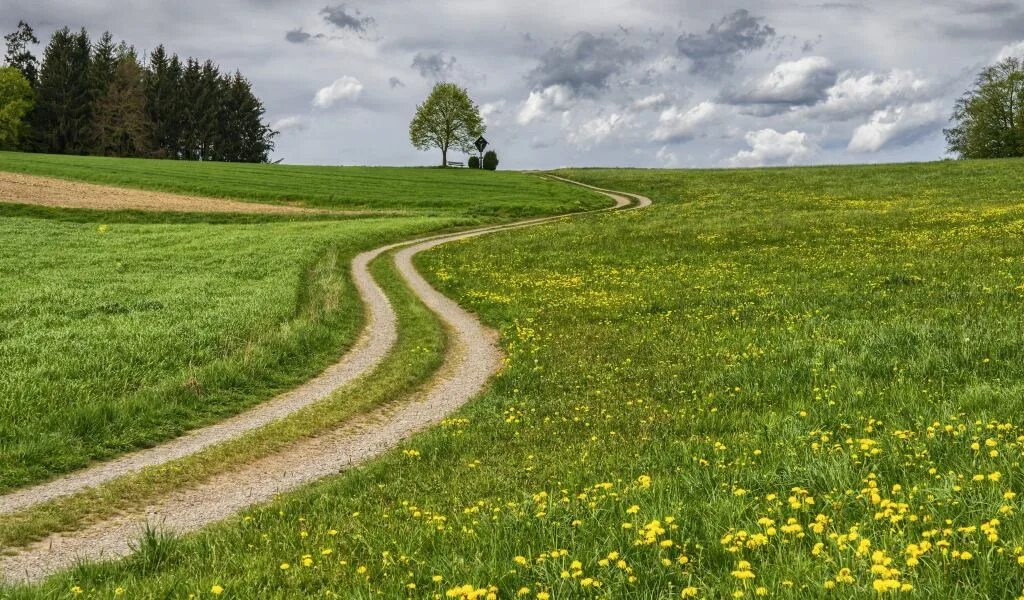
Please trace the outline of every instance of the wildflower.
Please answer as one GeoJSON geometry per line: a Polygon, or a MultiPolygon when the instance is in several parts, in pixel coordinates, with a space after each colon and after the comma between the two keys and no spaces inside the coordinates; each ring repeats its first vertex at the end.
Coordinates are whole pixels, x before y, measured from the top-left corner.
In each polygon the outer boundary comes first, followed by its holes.
{"type": "Polygon", "coordinates": [[[211,588],[211,593],[214,595],[220,595],[223,593],[224,589],[221,585],[213,585],[211,588]]]}
{"type": "Polygon", "coordinates": [[[282,570],[286,570],[290,569],[290,564],[286,562],[282,562],[284,563],[281,563],[279,568],[282,570]]]}
{"type": "Polygon", "coordinates": [[[696,598],[699,592],[698,588],[692,586],[688,586],[683,589],[681,593],[681,598],[696,598]]]}

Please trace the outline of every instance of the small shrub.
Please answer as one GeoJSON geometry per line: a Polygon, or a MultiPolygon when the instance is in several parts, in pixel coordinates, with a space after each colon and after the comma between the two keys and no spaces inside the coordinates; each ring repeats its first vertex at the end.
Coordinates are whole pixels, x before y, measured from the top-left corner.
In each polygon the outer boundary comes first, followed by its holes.
{"type": "Polygon", "coordinates": [[[499,160],[496,152],[492,151],[488,151],[484,156],[482,165],[484,169],[494,171],[496,170],[499,164],[499,160]]]}
{"type": "Polygon", "coordinates": [[[472,169],[477,169],[481,168],[481,164],[480,160],[478,156],[470,156],[467,163],[468,167],[472,169]]]}

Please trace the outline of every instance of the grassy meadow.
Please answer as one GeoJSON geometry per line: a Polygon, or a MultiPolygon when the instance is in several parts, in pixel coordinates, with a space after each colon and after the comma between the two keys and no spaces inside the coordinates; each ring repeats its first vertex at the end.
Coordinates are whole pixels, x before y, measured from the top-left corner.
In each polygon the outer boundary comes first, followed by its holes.
{"type": "MultiPolygon", "coordinates": [[[[371,187],[360,170],[335,169],[328,179],[341,190],[363,186],[397,210],[413,210],[413,214],[383,218],[362,217],[162,214],[126,211],[62,210],[0,203],[0,386],[0,492],[30,484],[136,448],[148,446],[235,413],[306,380],[338,357],[355,340],[364,316],[348,274],[349,261],[358,252],[420,234],[491,220],[500,214],[533,214],[606,204],[599,196],[520,174],[504,174],[498,193],[465,186],[459,171],[395,170],[398,182],[389,190],[386,175],[371,187]],[[421,211],[425,196],[405,198],[403,185],[420,173],[431,173],[431,189],[441,200],[421,211]],[[490,217],[475,209],[494,200],[490,217]]],[[[159,161],[127,161],[4,153],[0,169],[13,169],[22,161],[40,170],[56,170],[85,161],[82,173],[61,173],[66,176],[129,173],[121,182],[166,189],[183,185],[183,174],[215,166],[159,161]]],[[[221,165],[196,179],[223,184],[232,196],[252,200],[271,195],[276,185],[292,186],[290,194],[301,200],[304,184],[275,174],[275,166],[252,167],[248,176],[222,177],[233,165],[221,165]]]]}
{"type": "Polygon", "coordinates": [[[561,173],[600,186],[644,193],[656,201],[650,210],[599,215],[442,246],[421,257],[421,266],[440,287],[501,330],[510,361],[489,391],[439,426],[376,461],[183,540],[149,536],[136,556],[120,563],[83,566],[10,597],[63,597],[75,591],[102,598],[121,590],[125,597],[220,597],[473,598],[867,598],[890,594],[906,597],[1015,598],[1024,588],[1024,522],[1020,515],[1024,350],[1019,333],[1024,325],[1024,162],[991,162],[741,171],[661,171],[581,170],[561,173]]]}
{"type": "Polygon", "coordinates": [[[81,156],[61,156],[0,152],[0,170],[123,187],[325,209],[405,211],[459,216],[512,217],[552,214],[596,208],[607,204],[602,197],[577,190],[552,181],[513,172],[488,172],[466,169],[363,167],[330,167],[127,159],[81,156]]]}

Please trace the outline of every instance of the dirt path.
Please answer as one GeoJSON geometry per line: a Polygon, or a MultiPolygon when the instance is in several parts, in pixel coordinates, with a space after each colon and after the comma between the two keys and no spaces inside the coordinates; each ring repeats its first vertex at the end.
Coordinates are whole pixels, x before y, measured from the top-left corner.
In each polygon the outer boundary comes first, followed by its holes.
{"type": "Polygon", "coordinates": [[[110,210],[133,210],[177,212],[275,214],[312,214],[337,211],[323,211],[298,207],[173,194],[107,186],[13,173],[0,172],[0,202],[5,202],[53,207],[110,210]]]}
{"type": "MultiPolygon", "coordinates": [[[[127,555],[147,524],[179,535],[227,518],[251,505],[269,500],[283,492],[336,473],[384,452],[413,434],[446,417],[483,390],[490,378],[499,371],[502,360],[497,333],[481,324],[476,317],[433,288],[412,266],[414,255],[442,244],[494,232],[531,226],[563,217],[549,217],[410,242],[395,253],[396,267],[408,286],[448,327],[451,346],[439,374],[426,390],[408,401],[382,406],[324,435],[299,442],[287,450],[256,461],[187,490],[181,490],[133,514],[116,517],[72,533],[52,535],[16,554],[0,558],[0,578],[13,582],[33,582],[84,560],[110,559],[127,555]]],[[[384,311],[372,321],[371,329],[390,319],[390,341],[394,341],[394,313],[379,287],[366,273],[368,288],[374,291],[365,299],[384,311]]],[[[601,190],[616,201],[615,209],[623,209],[631,203],[626,196],[601,190]]],[[[396,244],[361,255],[367,265],[373,256],[404,245],[396,244]]],[[[637,195],[635,207],[649,206],[650,201],[637,195]]],[[[378,351],[376,361],[384,358],[378,351]]]]}

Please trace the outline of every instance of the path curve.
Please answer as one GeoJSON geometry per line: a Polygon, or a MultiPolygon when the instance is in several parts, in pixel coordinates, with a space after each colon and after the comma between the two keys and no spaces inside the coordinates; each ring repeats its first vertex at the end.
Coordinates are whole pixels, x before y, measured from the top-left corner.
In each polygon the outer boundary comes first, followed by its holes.
{"type": "MultiPolygon", "coordinates": [[[[229,472],[215,476],[200,485],[174,493],[138,511],[103,521],[72,533],[51,535],[15,554],[0,558],[0,581],[33,582],[85,560],[103,560],[127,556],[147,525],[175,534],[183,534],[227,518],[254,504],[269,501],[279,494],[336,473],[385,452],[413,434],[446,417],[482,391],[491,377],[500,370],[503,357],[496,332],[483,325],[476,317],[432,287],[413,267],[413,256],[439,245],[499,231],[522,228],[565,218],[557,215],[389,245],[360,255],[353,262],[354,278],[357,266],[364,275],[359,288],[370,310],[367,331],[347,357],[309,384],[311,391],[292,397],[298,390],[270,403],[277,407],[266,412],[253,410],[229,421],[256,414],[258,419],[274,419],[286,405],[315,402],[313,389],[327,389],[331,373],[339,380],[356,372],[365,373],[379,363],[397,337],[395,315],[384,293],[368,273],[367,265],[380,254],[401,247],[394,257],[396,267],[410,289],[445,323],[450,335],[450,349],[433,384],[407,402],[379,406],[330,432],[298,442],[281,453],[268,456],[229,472]]],[[[617,204],[605,210],[621,210],[634,203],[633,209],[651,205],[648,198],[586,186],[610,196],[617,204]]],[[[174,445],[167,455],[183,452],[188,444],[212,444],[216,425],[196,432],[185,446],[174,445]]],[[[146,456],[149,462],[158,458],[145,451],[127,457],[146,456]]],[[[58,488],[46,487],[47,493],[61,495],[58,488]]]]}

